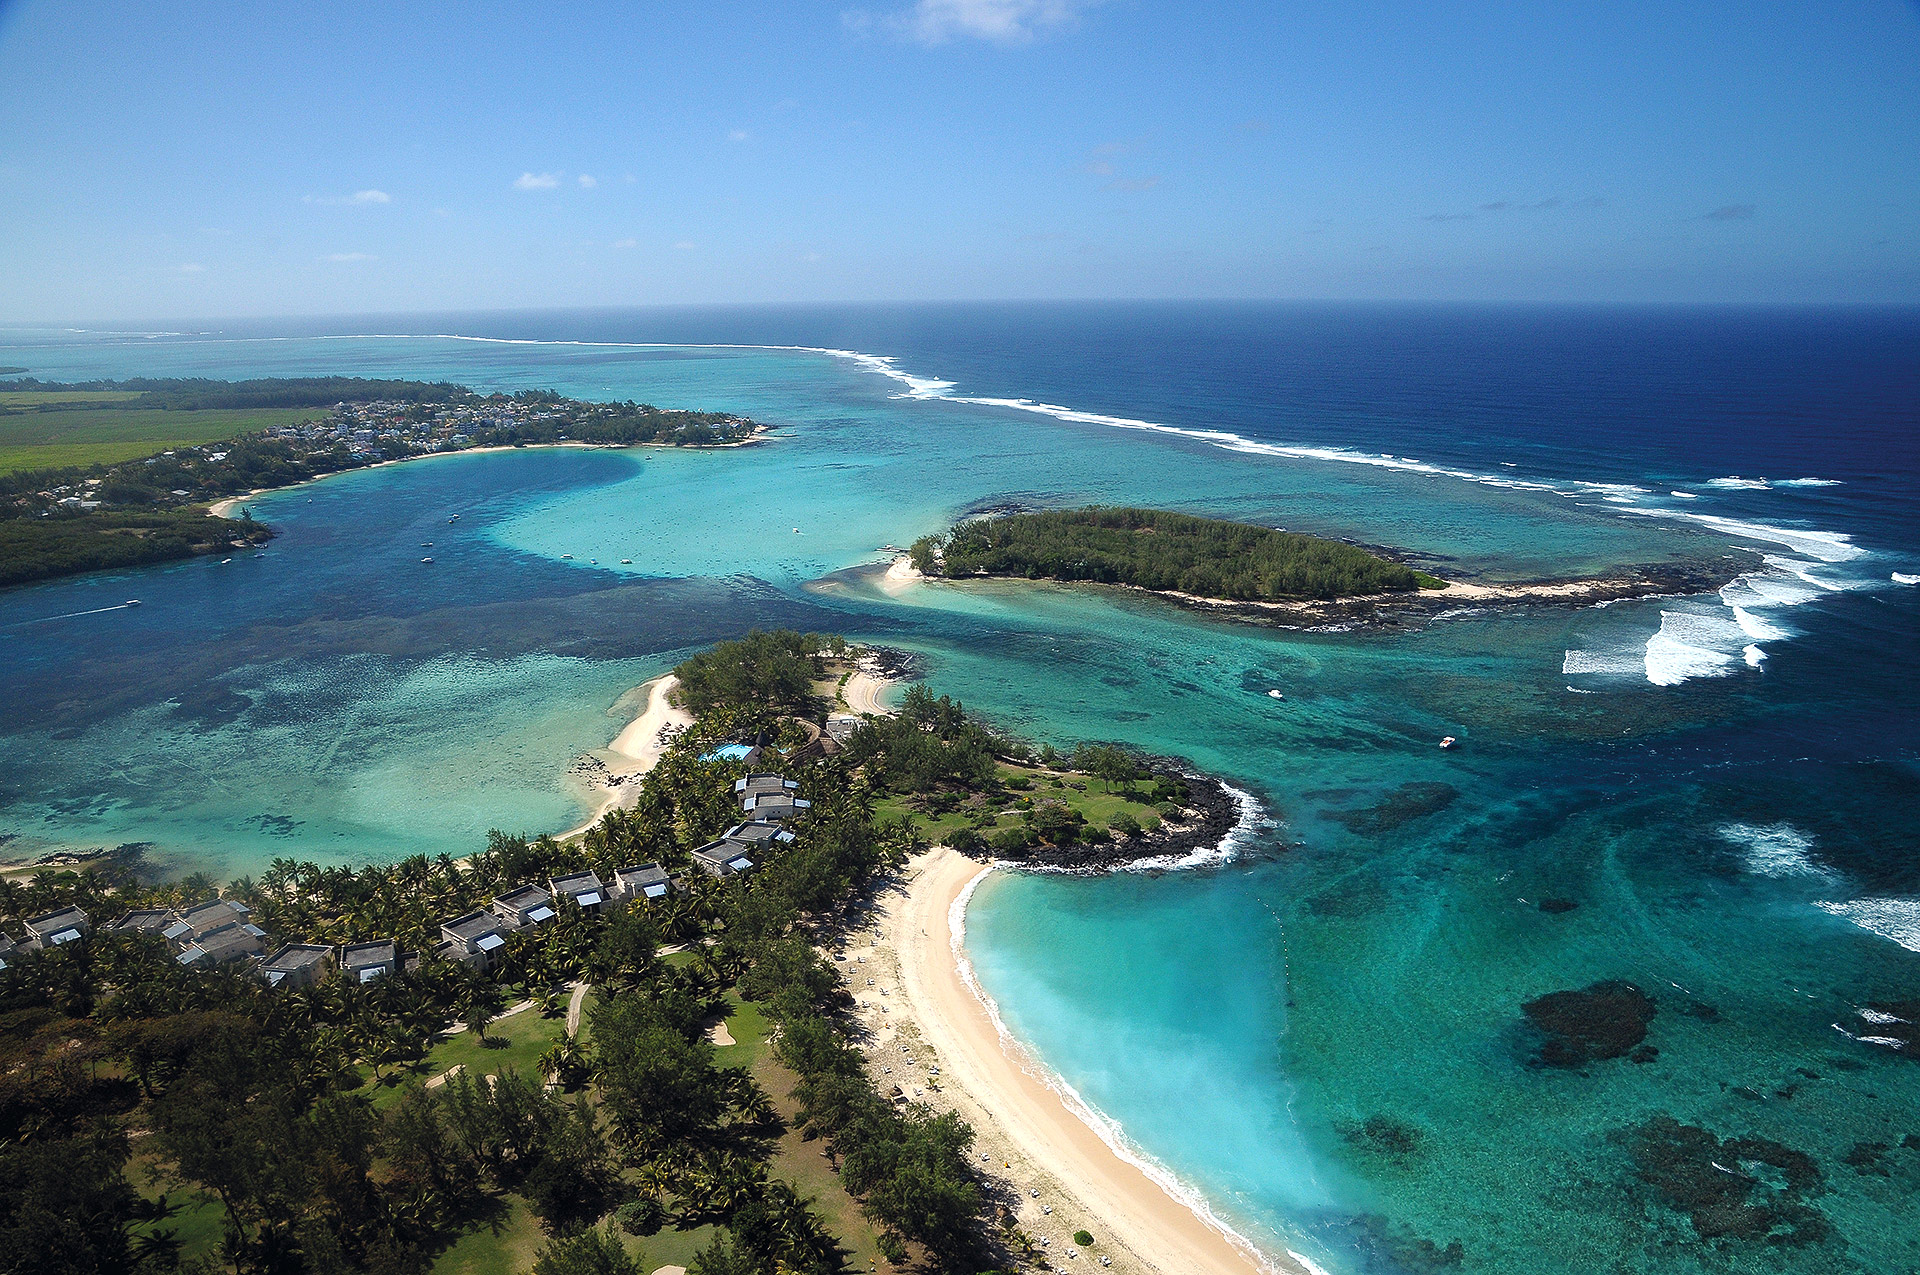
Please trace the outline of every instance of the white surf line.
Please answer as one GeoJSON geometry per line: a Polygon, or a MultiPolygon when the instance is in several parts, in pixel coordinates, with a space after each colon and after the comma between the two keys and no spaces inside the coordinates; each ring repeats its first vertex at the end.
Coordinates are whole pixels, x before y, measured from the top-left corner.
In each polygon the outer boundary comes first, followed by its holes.
{"type": "Polygon", "coordinates": [[[975,889],[992,874],[983,871],[970,880],[949,906],[948,917],[951,952],[961,980],[986,1012],[1006,1053],[1044,1086],[1059,1096],[1067,1110],[1089,1128],[1118,1158],[1140,1171],[1182,1206],[1265,1269],[1275,1271],[1275,1264],[1259,1247],[1218,1216],[1202,1193],[1179,1178],[1174,1172],[1133,1144],[1120,1124],[1088,1103],[1072,1084],[1047,1065],[1006,1026],[994,999],[979,982],[965,948],[965,913],[975,889]]]}

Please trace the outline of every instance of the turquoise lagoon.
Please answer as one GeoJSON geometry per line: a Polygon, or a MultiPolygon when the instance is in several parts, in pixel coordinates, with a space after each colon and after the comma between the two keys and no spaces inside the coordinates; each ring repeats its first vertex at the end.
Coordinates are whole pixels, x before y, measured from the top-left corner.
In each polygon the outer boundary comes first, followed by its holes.
{"type": "Polygon", "coordinates": [[[779,427],[764,446],[708,453],[534,450],[388,466],[262,497],[252,510],[283,531],[264,556],[53,584],[0,597],[9,691],[0,720],[0,827],[15,858],[62,846],[150,841],[159,860],[236,876],[283,854],[337,861],[471,850],[489,827],[534,831],[576,824],[593,798],[567,771],[632,713],[628,690],[691,648],[759,624],[839,631],[916,651],[932,684],[1033,740],[1117,739],[1190,761],[1253,795],[1260,817],[1225,864],[1096,879],[996,874],[968,909],[968,952],[1011,1030],[1129,1142],[1268,1250],[1297,1249],[1331,1271],[1884,1271],[1920,1263],[1910,1206],[1920,1175],[1920,1069],[1870,1037],[1860,1006],[1915,997],[1911,652],[1914,604],[1888,577],[1913,568],[1906,488],[1713,486],[1719,465],[1684,472],[1669,455],[1600,470],[1579,447],[1509,465],[1448,438],[1383,430],[1381,447],[1222,424],[1200,408],[1143,421],[1088,391],[1099,412],[1037,408],[988,376],[805,351],[403,339],[141,340],[47,335],[0,352],[44,376],[354,373],[430,377],[744,411],[779,427]],[[1303,633],[1214,621],[1118,591],[990,583],[882,592],[864,567],[973,508],[1093,502],[1156,503],[1398,546],[1443,570],[1492,580],[1597,573],[1625,564],[1700,563],[1746,579],[1725,597],[1461,613],[1418,626],[1303,633]],[[1661,1112],[1725,1138],[1770,1138],[1815,1158],[1819,1188],[1793,1191],[1750,1164],[1745,1203],[1821,1225],[1709,1241],[1691,1222],[1634,1136],[1661,1112]],[[1523,1002],[1607,979],[1629,979],[1653,997],[1652,1060],[1543,1068],[1523,1002]]]}

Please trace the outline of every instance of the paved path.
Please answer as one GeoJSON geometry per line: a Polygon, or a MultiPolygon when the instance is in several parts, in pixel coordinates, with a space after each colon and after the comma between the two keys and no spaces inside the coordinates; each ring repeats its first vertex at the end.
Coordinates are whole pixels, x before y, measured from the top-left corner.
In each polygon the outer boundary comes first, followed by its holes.
{"type": "Polygon", "coordinates": [[[577,1038],[579,1030],[583,1003],[589,989],[586,983],[580,982],[572,985],[572,993],[567,1011],[566,1030],[568,1036],[577,1038]]]}

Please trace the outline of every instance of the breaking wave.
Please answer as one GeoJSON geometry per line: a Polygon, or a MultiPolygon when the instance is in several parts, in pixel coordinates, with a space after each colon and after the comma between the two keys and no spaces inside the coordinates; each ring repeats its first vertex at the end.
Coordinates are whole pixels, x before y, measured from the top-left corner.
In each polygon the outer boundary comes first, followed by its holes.
{"type": "Polygon", "coordinates": [[[1814,906],[1883,938],[1890,940],[1911,951],[1920,952],[1920,899],[1886,898],[1869,898],[1843,902],[1817,902],[1814,906]]]}
{"type": "Polygon", "coordinates": [[[1747,870],[1757,875],[1778,879],[1800,877],[1831,880],[1831,874],[1814,862],[1810,856],[1815,842],[1812,836],[1786,822],[1764,825],[1736,822],[1721,826],[1717,831],[1721,838],[1741,848],[1747,870]]]}

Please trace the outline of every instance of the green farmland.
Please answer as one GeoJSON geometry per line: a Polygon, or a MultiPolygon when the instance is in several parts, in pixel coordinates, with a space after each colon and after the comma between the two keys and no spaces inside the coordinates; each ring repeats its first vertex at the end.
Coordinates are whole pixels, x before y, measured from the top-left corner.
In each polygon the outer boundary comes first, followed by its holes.
{"type": "Polygon", "coordinates": [[[125,462],[172,448],[220,441],[261,429],[325,417],[325,408],[286,408],[185,410],[119,409],[106,405],[40,410],[49,401],[104,403],[136,397],[132,394],[16,392],[0,391],[0,473],[125,462]]]}

